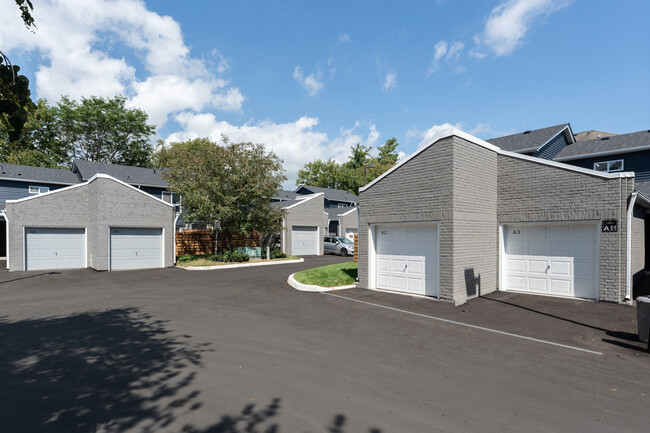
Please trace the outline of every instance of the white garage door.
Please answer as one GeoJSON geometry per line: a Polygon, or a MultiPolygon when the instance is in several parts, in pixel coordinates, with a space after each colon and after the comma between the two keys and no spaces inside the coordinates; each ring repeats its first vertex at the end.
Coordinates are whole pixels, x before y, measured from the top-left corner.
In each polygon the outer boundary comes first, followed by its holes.
{"type": "Polygon", "coordinates": [[[397,224],[395,225],[381,225],[376,227],[376,262],[377,288],[433,296],[438,296],[439,290],[439,242],[437,225],[423,225],[397,224]]]}
{"type": "Polygon", "coordinates": [[[158,228],[111,228],[110,232],[111,270],[152,268],[159,267],[163,267],[163,246],[162,229],[158,228]]]}
{"type": "Polygon", "coordinates": [[[63,269],[78,268],[82,268],[86,267],[85,237],[85,229],[81,228],[25,228],[25,238],[26,270],[63,269]]]}
{"type": "Polygon", "coordinates": [[[306,226],[292,226],[292,255],[300,256],[305,255],[318,255],[320,251],[319,242],[318,227],[306,226]]]}
{"type": "Polygon", "coordinates": [[[599,254],[598,235],[598,225],[594,223],[544,224],[507,225],[503,227],[505,256],[503,273],[504,277],[505,290],[510,290],[584,298],[597,299],[599,282],[598,273],[599,254]]]}

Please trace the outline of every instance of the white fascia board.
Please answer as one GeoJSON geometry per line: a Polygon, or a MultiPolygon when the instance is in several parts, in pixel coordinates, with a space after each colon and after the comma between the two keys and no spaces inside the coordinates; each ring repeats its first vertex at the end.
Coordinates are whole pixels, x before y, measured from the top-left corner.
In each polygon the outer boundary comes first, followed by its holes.
{"type": "Polygon", "coordinates": [[[339,218],[347,215],[357,210],[356,206],[355,208],[354,206],[351,210],[342,214],[339,214],[337,217],[339,218]]]}
{"type": "Polygon", "coordinates": [[[605,151],[596,152],[578,155],[566,156],[565,157],[555,158],[555,161],[567,161],[583,159],[591,158],[596,157],[601,157],[618,154],[630,153],[640,151],[650,150],[650,145],[636,147],[620,149],[613,149],[605,151]]]}
{"type": "Polygon", "coordinates": [[[285,207],[283,208],[285,209],[290,209],[294,207],[298,206],[308,201],[318,197],[320,196],[324,196],[324,193],[317,193],[317,194],[302,196],[306,198],[300,200],[298,203],[293,203],[295,204],[285,207]]]}
{"type": "Polygon", "coordinates": [[[67,185],[77,185],[69,182],[60,182],[52,181],[38,180],[30,179],[16,178],[4,177],[0,177],[0,180],[14,181],[21,182],[37,183],[42,184],[46,184],[67,185]]]}
{"type": "Polygon", "coordinates": [[[456,128],[450,128],[448,131],[431,143],[422,147],[387,171],[377,178],[365,186],[360,188],[359,191],[364,191],[385,177],[428,148],[439,141],[454,136],[456,136],[493,151],[498,152],[500,148],[483,140],[482,140],[456,128]]]}
{"type": "Polygon", "coordinates": [[[394,171],[398,169],[405,163],[413,158],[439,141],[454,136],[461,138],[502,155],[508,156],[558,168],[604,178],[623,178],[634,177],[634,172],[606,173],[598,172],[594,170],[574,166],[555,161],[548,160],[521,154],[515,152],[507,151],[458,129],[453,128],[433,142],[419,149],[415,152],[371,182],[358,190],[361,192],[366,190],[394,171]]]}
{"type": "Polygon", "coordinates": [[[166,202],[141,190],[130,185],[111,176],[102,173],[98,173],[91,178],[85,182],[54,190],[45,193],[19,199],[13,200],[6,200],[6,203],[19,203],[35,199],[65,191],[67,191],[84,186],[89,184],[98,178],[103,178],[112,180],[137,192],[155,200],[166,205],[170,207],[174,207],[174,205],[166,202]]]}

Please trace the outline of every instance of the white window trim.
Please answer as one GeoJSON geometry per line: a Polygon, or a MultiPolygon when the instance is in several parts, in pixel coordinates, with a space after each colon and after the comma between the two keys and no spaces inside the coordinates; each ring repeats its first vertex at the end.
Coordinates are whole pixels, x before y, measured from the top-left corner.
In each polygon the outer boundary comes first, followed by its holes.
{"type": "Polygon", "coordinates": [[[605,172],[609,173],[614,172],[620,172],[624,171],[624,160],[622,159],[616,159],[618,160],[614,160],[595,162],[593,165],[593,169],[599,171],[595,167],[599,164],[607,164],[607,170],[603,171],[602,169],[600,172],[605,172]],[[610,167],[613,163],[617,163],[620,162],[621,164],[621,169],[611,170],[610,167]]]}
{"type": "Polygon", "coordinates": [[[46,186],[41,186],[29,185],[28,190],[29,194],[42,194],[46,193],[50,191],[50,188],[46,186]],[[35,191],[32,190],[34,189],[35,191]]]}

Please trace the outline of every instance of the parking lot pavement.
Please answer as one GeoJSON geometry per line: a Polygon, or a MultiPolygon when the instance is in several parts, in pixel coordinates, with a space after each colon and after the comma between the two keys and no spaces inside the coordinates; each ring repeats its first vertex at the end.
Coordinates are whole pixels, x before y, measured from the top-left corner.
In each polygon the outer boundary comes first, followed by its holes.
{"type": "Polygon", "coordinates": [[[285,283],[288,275],[304,268],[347,260],[327,255],[291,265],[196,272],[174,269],[101,273],[88,270],[0,274],[0,404],[0,431],[96,432],[330,432],[607,431],[646,431],[650,388],[650,359],[626,333],[634,331],[634,309],[625,306],[500,293],[473,300],[460,307],[434,300],[356,289],[330,294],[296,292],[285,283]],[[590,353],[544,342],[555,342],[590,350],[590,353]]]}

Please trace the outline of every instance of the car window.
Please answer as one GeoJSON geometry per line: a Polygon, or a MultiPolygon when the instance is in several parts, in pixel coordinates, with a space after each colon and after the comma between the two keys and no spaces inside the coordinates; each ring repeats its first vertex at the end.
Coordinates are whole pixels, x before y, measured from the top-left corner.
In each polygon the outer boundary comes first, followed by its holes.
{"type": "Polygon", "coordinates": [[[353,242],[346,238],[336,238],[339,240],[343,243],[346,244],[353,244],[353,242]]]}
{"type": "Polygon", "coordinates": [[[324,242],[326,242],[331,243],[332,241],[333,240],[329,237],[325,237],[324,242]]]}

